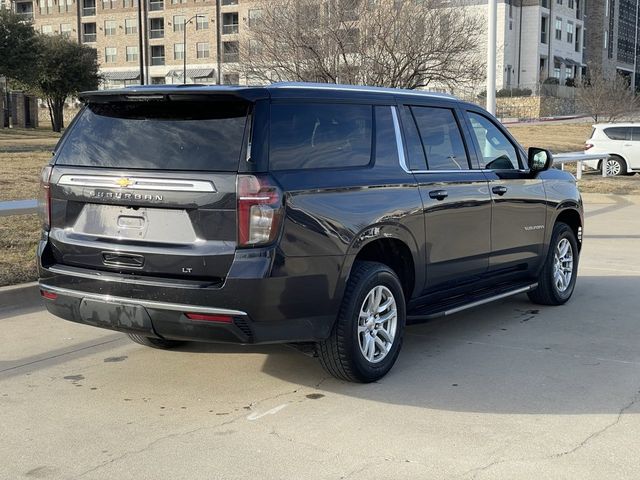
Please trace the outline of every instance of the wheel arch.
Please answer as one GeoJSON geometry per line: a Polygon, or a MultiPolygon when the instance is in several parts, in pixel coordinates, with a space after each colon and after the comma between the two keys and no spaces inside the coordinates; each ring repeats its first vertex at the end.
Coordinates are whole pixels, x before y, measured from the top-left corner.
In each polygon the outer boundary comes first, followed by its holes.
{"type": "Polygon", "coordinates": [[[342,276],[346,285],[355,261],[373,261],[385,264],[398,275],[407,301],[414,297],[417,291],[424,283],[424,269],[417,268],[422,264],[420,258],[421,254],[416,240],[408,229],[400,225],[394,224],[378,224],[362,230],[349,247],[347,258],[342,268],[342,276]]]}
{"type": "Polygon", "coordinates": [[[581,249],[582,243],[583,217],[578,209],[570,207],[559,210],[552,225],[554,226],[560,222],[567,224],[573,231],[578,243],[578,248],[581,249]]]}
{"type": "MultiPolygon", "coordinates": [[[[609,157],[614,157],[620,160],[624,163],[625,169],[627,171],[629,171],[629,164],[625,157],[621,155],[618,153],[609,153],[609,157]]],[[[598,169],[602,171],[602,165],[604,161],[602,158],[598,163],[598,169]]]]}

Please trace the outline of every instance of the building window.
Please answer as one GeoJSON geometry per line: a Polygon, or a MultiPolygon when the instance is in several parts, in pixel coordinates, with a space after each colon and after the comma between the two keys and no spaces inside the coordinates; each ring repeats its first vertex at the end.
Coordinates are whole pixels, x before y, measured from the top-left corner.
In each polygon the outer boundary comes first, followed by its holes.
{"type": "Polygon", "coordinates": [[[184,15],[175,15],[177,16],[173,16],[173,31],[176,32],[180,32],[184,31],[186,18],[184,15]]]}
{"type": "Polygon", "coordinates": [[[548,24],[548,17],[543,16],[542,18],[541,16],[541,43],[543,44],[547,44],[548,24]]]}
{"type": "Polygon", "coordinates": [[[228,73],[223,75],[223,84],[226,85],[239,85],[239,74],[237,73],[228,73]]]}
{"type": "Polygon", "coordinates": [[[238,0],[222,0],[221,5],[222,3],[222,6],[234,5],[238,5],[238,0]]]}
{"type": "Polygon", "coordinates": [[[96,27],[96,23],[84,23],[82,26],[82,41],[85,43],[91,43],[96,42],[96,33],[97,31],[96,27]]]}
{"type": "Polygon", "coordinates": [[[208,18],[204,15],[200,15],[196,17],[196,30],[203,30],[208,29],[208,18]]]}
{"type": "Polygon", "coordinates": [[[541,6],[544,8],[549,8],[549,0],[541,0],[541,6]]]}
{"type": "Polygon", "coordinates": [[[164,0],[149,0],[149,11],[156,11],[163,10],[164,8],[164,0]]]}
{"type": "Polygon", "coordinates": [[[154,85],[162,85],[166,84],[166,78],[164,77],[151,77],[151,84],[154,85]]]}
{"type": "Polygon", "coordinates": [[[563,22],[561,18],[556,18],[555,27],[555,39],[558,40],[562,40],[562,36],[563,22]]]}
{"type": "Polygon", "coordinates": [[[164,18],[160,17],[161,18],[152,18],[149,20],[150,24],[149,38],[153,39],[162,38],[164,37],[164,18]]]}
{"type": "Polygon", "coordinates": [[[52,25],[42,25],[41,30],[42,33],[46,35],[52,35],[53,33],[53,29],[52,25]]]}
{"type": "Polygon", "coordinates": [[[249,27],[254,27],[258,25],[261,21],[263,13],[263,9],[250,9],[248,13],[248,21],[249,27]]]}
{"type": "Polygon", "coordinates": [[[105,63],[114,63],[116,62],[117,54],[117,48],[115,47],[106,47],[105,50],[105,63]]]}
{"type": "Polygon", "coordinates": [[[563,0],[556,0],[556,3],[559,5],[563,5],[563,0]]]}
{"type": "Polygon", "coordinates": [[[568,22],[567,25],[567,42],[573,44],[574,40],[574,27],[573,23],[568,22]]]}
{"type": "Polygon", "coordinates": [[[72,24],[64,23],[62,24],[60,24],[60,31],[61,35],[68,37],[70,36],[72,30],[71,25],[72,24]]]}
{"type": "Polygon", "coordinates": [[[580,52],[581,50],[581,40],[582,30],[580,26],[576,27],[575,49],[576,52],[580,52]]]}
{"type": "Polygon", "coordinates": [[[573,78],[573,71],[572,67],[566,67],[565,70],[565,79],[569,79],[573,78]]]}
{"type": "Polygon", "coordinates": [[[130,18],[132,19],[125,19],[125,34],[128,35],[137,34],[138,32],[138,26],[137,21],[138,20],[130,18]]]}
{"type": "Polygon", "coordinates": [[[106,9],[110,9],[111,7],[111,0],[102,0],[102,6],[103,10],[106,9]]]}
{"type": "Polygon", "coordinates": [[[238,20],[238,15],[237,11],[232,13],[223,13],[222,17],[223,27],[223,34],[237,34],[239,29],[238,20]]]}
{"type": "Polygon", "coordinates": [[[604,33],[604,49],[608,49],[609,42],[608,41],[608,30],[605,30],[604,33]]]}
{"type": "Polygon", "coordinates": [[[108,20],[104,22],[104,28],[105,36],[112,36],[116,35],[117,25],[115,20],[108,20]]]}
{"type": "Polygon", "coordinates": [[[259,40],[253,39],[249,39],[249,55],[252,56],[260,55],[262,52],[262,44],[259,40]]]}
{"type": "Polygon", "coordinates": [[[96,13],[96,5],[95,0],[83,0],[83,4],[82,13],[83,16],[94,16],[96,13]]]}
{"type": "Polygon", "coordinates": [[[58,5],[58,9],[60,13],[68,12],[72,11],[73,0],[59,0],[58,5]]]}
{"type": "Polygon", "coordinates": [[[559,80],[561,75],[561,66],[560,62],[556,62],[558,61],[554,62],[554,72],[553,76],[559,80]]]}
{"type": "Polygon", "coordinates": [[[236,40],[231,42],[223,42],[223,61],[227,63],[233,63],[239,61],[239,44],[236,40]]]}
{"type": "Polygon", "coordinates": [[[127,46],[126,49],[126,61],[129,62],[134,62],[138,61],[138,54],[139,54],[138,50],[138,46],[127,46]]]}
{"type": "MultiPolygon", "coordinates": [[[[134,7],[134,0],[123,0],[123,8],[131,8],[133,5],[134,7]]],[[[135,3],[137,6],[137,1],[135,3]]]]}
{"type": "Polygon", "coordinates": [[[151,48],[151,65],[155,66],[160,65],[165,65],[165,49],[164,45],[152,45],[151,48]]]}
{"type": "Polygon", "coordinates": [[[209,58],[209,43],[207,42],[203,42],[201,43],[197,43],[196,48],[197,58],[200,59],[205,58],[209,58]]]}
{"type": "Polygon", "coordinates": [[[568,6],[570,9],[574,9],[575,5],[575,0],[568,0],[568,6]]]}
{"type": "Polygon", "coordinates": [[[184,43],[178,43],[174,44],[174,60],[183,60],[184,58],[184,43]]]}

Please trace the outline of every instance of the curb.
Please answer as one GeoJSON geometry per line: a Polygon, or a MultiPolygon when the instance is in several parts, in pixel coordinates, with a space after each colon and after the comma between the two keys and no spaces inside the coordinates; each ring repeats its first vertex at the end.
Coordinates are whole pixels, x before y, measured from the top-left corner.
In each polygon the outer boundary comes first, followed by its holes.
{"type": "Polygon", "coordinates": [[[38,282],[31,282],[29,283],[3,287],[0,287],[0,308],[9,308],[22,307],[30,305],[39,305],[41,301],[38,286],[38,282]]]}

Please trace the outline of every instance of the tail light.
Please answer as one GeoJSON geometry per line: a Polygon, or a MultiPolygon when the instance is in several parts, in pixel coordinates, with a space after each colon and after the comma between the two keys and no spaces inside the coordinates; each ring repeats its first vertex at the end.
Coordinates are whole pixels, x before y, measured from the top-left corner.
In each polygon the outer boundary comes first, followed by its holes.
{"type": "Polygon", "coordinates": [[[586,143],[584,149],[586,151],[592,148],[593,148],[594,145],[589,143],[586,143]]]}
{"type": "Polygon", "coordinates": [[[238,247],[250,247],[263,245],[273,242],[277,237],[283,214],[282,194],[278,186],[267,175],[239,175],[237,181],[238,221],[238,247]]]}
{"type": "Polygon", "coordinates": [[[42,226],[45,231],[49,231],[51,223],[51,203],[50,180],[52,170],[52,166],[45,166],[41,172],[40,185],[40,194],[38,202],[39,210],[42,222],[42,226]]]}

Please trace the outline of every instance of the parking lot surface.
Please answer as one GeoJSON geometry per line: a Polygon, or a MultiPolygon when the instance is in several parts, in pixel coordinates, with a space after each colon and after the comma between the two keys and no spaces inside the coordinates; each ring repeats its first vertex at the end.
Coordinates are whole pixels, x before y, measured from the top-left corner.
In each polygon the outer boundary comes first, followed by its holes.
{"type": "Polygon", "coordinates": [[[572,300],[563,307],[536,307],[522,295],[429,323],[409,327],[398,363],[384,380],[370,385],[347,384],[326,376],[316,360],[283,345],[252,347],[194,344],[172,351],[158,351],[131,343],[124,335],[58,320],[36,305],[0,306],[0,479],[44,478],[49,479],[467,479],[638,479],[640,474],[640,197],[585,196],[587,217],[578,284],[572,300]]]}

